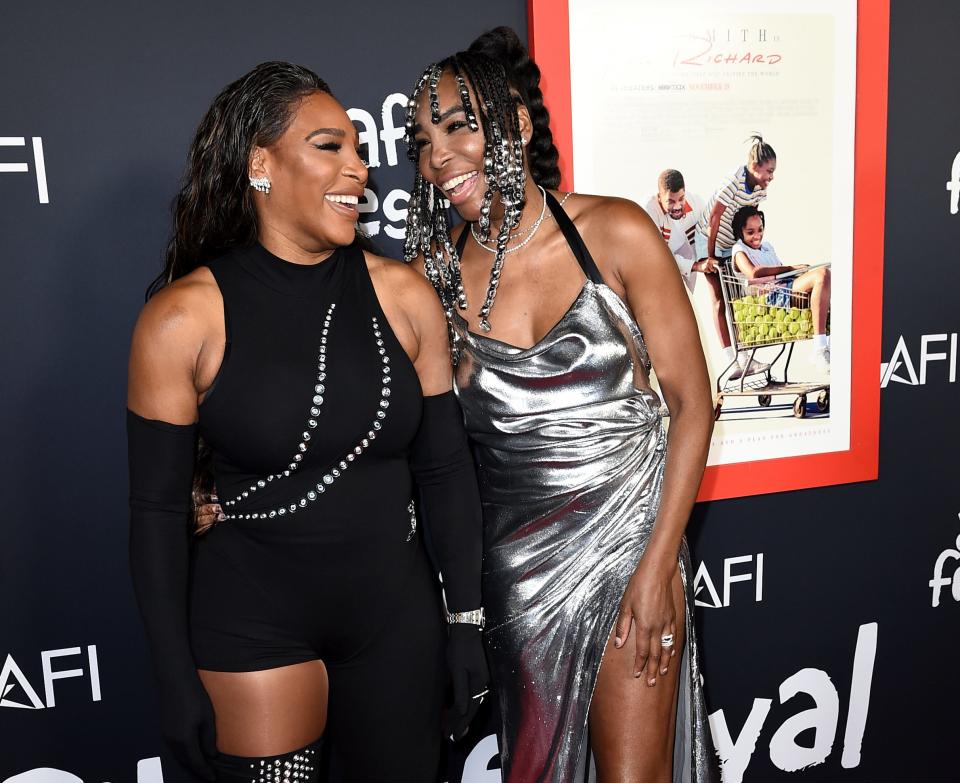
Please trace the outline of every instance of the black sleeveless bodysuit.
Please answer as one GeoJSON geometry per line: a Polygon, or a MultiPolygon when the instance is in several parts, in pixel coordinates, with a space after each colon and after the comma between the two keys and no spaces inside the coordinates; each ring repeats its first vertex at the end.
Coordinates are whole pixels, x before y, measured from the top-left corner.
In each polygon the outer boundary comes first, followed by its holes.
{"type": "MultiPolygon", "coordinates": [[[[416,372],[381,311],[361,249],[355,244],[314,265],[297,265],[273,256],[260,245],[235,251],[209,264],[224,299],[227,346],[220,371],[199,412],[200,434],[212,450],[218,498],[228,518],[196,541],[191,571],[190,608],[191,644],[198,669],[250,672],[322,658],[330,676],[329,733],[381,739],[386,731],[399,747],[386,755],[430,754],[438,739],[443,670],[439,594],[411,515],[413,487],[407,453],[420,421],[423,398],[416,372]]],[[[358,775],[368,761],[360,753],[349,762],[358,775]]]]}

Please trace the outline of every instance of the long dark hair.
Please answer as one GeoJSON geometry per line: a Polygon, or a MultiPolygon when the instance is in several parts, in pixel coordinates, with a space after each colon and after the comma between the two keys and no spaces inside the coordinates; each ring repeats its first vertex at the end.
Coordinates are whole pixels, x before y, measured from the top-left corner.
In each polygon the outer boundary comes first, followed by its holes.
{"type": "Polygon", "coordinates": [[[276,142],[287,128],[302,99],[314,92],[331,93],[327,83],[308,68],[281,61],[262,63],[220,91],[200,123],[189,150],[186,170],[173,207],[173,231],[167,247],[164,269],[148,288],[148,297],[163,287],[232,248],[253,244],[257,237],[257,221],[248,181],[249,155],[254,146],[266,147],[276,142]]]}

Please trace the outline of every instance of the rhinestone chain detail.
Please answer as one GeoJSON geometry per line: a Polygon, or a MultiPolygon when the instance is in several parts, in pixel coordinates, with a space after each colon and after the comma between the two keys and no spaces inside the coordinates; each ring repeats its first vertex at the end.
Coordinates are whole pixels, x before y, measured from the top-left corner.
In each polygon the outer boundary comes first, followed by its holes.
{"type": "MultiPolygon", "coordinates": [[[[258,480],[247,489],[238,494],[234,499],[225,502],[224,507],[228,508],[242,502],[274,480],[288,477],[297,470],[308,448],[307,444],[311,439],[310,431],[318,426],[317,418],[320,413],[324,398],[326,374],[326,356],[328,336],[333,314],[336,307],[336,303],[331,303],[324,319],[318,356],[318,362],[317,381],[314,387],[314,394],[310,414],[296,451],[286,469],[277,473],[271,474],[258,480]]],[[[241,518],[237,515],[228,515],[227,519],[241,518]]]]}
{"type": "Polygon", "coordinates": [[[404,542],[410,542],[416,533],[417,527],[417,520],[415,510],[415,505],[413,500],[411,500],[407,508],[409,515],[410,525],[410,529],[404,542]]]}
{"type": "MultiPolygon", "coordinates": [[[[266,511],[260,512],[226,514],[226,519],[270,519],[291,514],[317,500],[370,445],[376,438],[383,425],[389,406],[391,375],[390,358],[387,354],[378,319],[374,316],[371,320],[378,352],[381,360],[382,382],[378,410],[366,435],[339,461],[338,465],[324,474],[321,481],[295,502],[266,511]]],[[[322,343],[320,349],[320,366],[325,367],[326,344],[322,343]]],[[[251,486],[251,490],[242,492],[232,504],[249,497],[250,492],[257,491],[251,486]]],[[[300,462],[296,458],[306,449],[301,447],[305,445],[302,440],[298,447],[300,451],[295,455],[293,465],[300,462]]],[[[292,470],[286,470],[279,474],[271,474],[276,478],[289,476],[292,470]]],[[[262,489],[266,484],[262,479],[255,486],[262,489]]],[[[310,409],[312,416],[315,409],[319,414],[319,403],[315,403],[316,407],[310,409]]]]}

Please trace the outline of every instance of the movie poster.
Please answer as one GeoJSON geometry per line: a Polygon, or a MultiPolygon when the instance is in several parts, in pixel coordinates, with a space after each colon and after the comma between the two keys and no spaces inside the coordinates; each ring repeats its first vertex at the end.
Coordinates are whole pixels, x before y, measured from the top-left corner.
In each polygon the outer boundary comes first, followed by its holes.
{"type": "Polygon", "coordinates": [[[668,3],[639,0],[569,0],[573,174],[578,192],[623,196],[643,205],[659,228],[687,283],[715,393],[717,419],[707,465],[715,466],[844,451],[850,447],[851,397],[851,312],[853,297],[854,152],[857,10],[854,0],[720,0],[668,3]]]}

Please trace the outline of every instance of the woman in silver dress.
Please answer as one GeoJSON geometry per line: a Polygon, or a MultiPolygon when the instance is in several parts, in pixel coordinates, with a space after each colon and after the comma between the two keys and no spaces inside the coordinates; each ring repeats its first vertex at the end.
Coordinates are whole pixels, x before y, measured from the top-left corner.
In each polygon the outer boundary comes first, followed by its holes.
{"type": "Polygon", "coordinates": [[[512,30],[498,27],[463,51],[425,69],[407,108],[407,138],[417,174],[409,208],[405,258],[417,264],[436,287],[448,315],[455,363],[455,385],[477,458],[485,527],[483,593],[487,617],[485,638],[501,712],[501,762],[506,783],[582,781],[592,755],[600,781],[711,781],[719,778],[709,738],[694,631],[691,563],[683,534],[701,480],[713,420],[708,378],[694,317],[674,261],[642,207],[622,199],[556,192],[560,177],[536,67],[512,30]],[[659,396],[650,388],[648,351],[670,414],[669,438],[662,427],[659,396]],[[445,198],[467,223],[451,232],[445,217],[445,198]]]}

